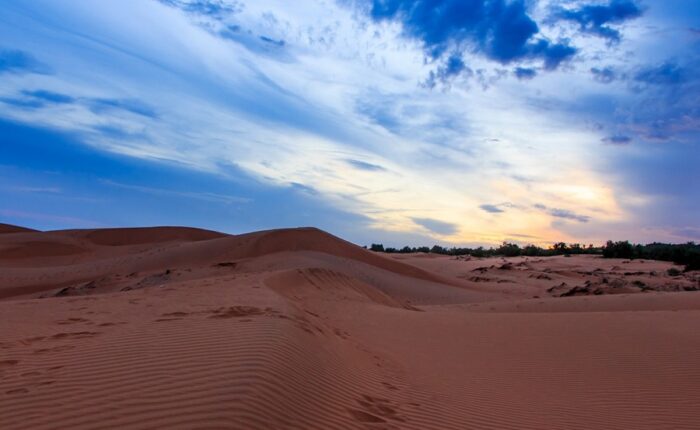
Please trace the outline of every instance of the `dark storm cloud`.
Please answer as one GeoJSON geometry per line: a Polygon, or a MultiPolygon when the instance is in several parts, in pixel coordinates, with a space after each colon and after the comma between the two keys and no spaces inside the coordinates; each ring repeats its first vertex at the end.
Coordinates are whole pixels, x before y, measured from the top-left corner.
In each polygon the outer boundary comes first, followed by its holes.
{"type": "Polygon", "coordinates": [[[374,0],[370,3],[368,13],[374,21],[398,21],[402,23],[405,36],[420,41],[428,58],[438,61],[443,64],[433,76],[434,80],[446,79],[466,70],[463,63],[458,63],[454,58],[461,58],[467,51],[479,53],[494,61],[505,64],[527,60],[540,60],[547,70],[556,69],[561,63],[573,57],[578,50],[565,41],[554,42],[539,36],[539,26],[528,14],[524,1],[488,0],[374,0]]]}
{"type": "Polygon", "coordinates": [[[534,78],[537,74],[536,70],[531,68],[529,68],[517,67],[514,71],[515,76],[520,80],[529,80],[534,78]]]}
{"type": "Polygon", "coordinates": [[[634,1],[630,0],[612,0],[607,4],[584,4],[572,9],[567,9],[561,8],[556,10],[553,19],[573,22],[578,24],[580,31],[607,39],[612,42],[618,42],[621,38],[621,33],[610,25],[622,24],[626,21],[640,17],[643,13],[643,9],[634,1]]]}

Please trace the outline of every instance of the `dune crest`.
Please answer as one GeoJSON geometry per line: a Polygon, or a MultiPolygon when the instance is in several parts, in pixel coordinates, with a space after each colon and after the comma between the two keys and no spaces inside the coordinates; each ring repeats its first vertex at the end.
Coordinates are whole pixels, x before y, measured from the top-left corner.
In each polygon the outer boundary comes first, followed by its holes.
{"type": "Polygon", "coordinates": [[[19,233],[26,232],[30,232],[37,231],[27,228],[8,224],[0,223],[0,234],[19,233]]]}

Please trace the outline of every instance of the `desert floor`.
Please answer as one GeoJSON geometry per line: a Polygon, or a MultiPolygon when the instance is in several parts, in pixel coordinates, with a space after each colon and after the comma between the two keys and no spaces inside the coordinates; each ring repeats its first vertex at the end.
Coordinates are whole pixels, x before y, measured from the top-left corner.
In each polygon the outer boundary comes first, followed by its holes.
{"type": "Polygon", "coordinates": [[[187,228],[112,229],[38,232],[2,225],[0,233],[0,429],[195,428],[532,429],[700,429],[700,292],[700,273],[668,276],[669,262],[608,260],[593,256],[476,259],[429,255],[377,255],[316,229],[277,230],[233,236],[187,228]]]}

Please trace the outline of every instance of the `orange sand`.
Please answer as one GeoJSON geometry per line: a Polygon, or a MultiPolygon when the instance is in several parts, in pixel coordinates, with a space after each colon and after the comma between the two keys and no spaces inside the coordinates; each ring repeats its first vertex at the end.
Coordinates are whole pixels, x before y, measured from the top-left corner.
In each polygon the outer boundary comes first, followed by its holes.
{"type": "Polygon", "coordinates": [[[700,276],[692,272],[673,277],[666,274],[670,262],[607,260],[590,256],[538,258],[474,259],[427,255],[385,255],[372,253],[316,229],[277,230],[234,236],[187,228],[116,229],[37,232],[0,224],[0,429],[202,428],[515,429],[700,429],[700,292],[700,276]]]}

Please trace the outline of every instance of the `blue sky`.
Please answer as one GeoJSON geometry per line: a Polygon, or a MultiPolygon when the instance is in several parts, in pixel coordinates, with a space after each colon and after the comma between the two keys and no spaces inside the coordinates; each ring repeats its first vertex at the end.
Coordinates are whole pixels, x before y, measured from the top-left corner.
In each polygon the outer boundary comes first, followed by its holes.
{"type": "Polygon", "coordinates": [[[45,229],[150,225],[189,225],[235,233],[269,228],[314,225],[360,244],[496,244],[504,240],[543,244],[559,240],[596,244],[609,238],[639,241],[700,241],[700,3],[692,0],[347,0],[301,1],[167,0],[34,0],[4,0],[0,17],[0,221],[45,229]]]}

